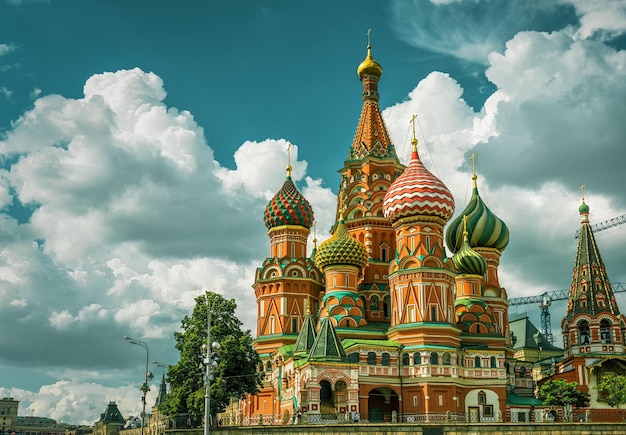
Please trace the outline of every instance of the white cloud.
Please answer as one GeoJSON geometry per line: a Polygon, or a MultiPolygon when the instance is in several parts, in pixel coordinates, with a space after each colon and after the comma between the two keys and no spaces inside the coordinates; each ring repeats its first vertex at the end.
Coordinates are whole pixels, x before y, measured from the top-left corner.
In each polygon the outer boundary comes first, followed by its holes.
{"type": "Polygon", "coordinates": [[[601,40],[609,40],[615,37],[623,34],[626,29],[626,1],[622,0],[567,0],[575,7],[580,19],[580,26],[575,33],[578,38],[585,39],[597,37],[601,40]]]}

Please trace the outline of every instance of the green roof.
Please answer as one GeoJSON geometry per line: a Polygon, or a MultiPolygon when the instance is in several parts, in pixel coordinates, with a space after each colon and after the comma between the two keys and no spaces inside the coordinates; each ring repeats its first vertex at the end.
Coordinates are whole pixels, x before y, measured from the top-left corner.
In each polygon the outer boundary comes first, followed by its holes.
{"type": "Polygon", "coordinates": [[[293,352],[294,355],[304,356],[308,355],[312,348],[317,336],[315,329],[315,327],[311,313],[308,311],[305,317],[303,326],[294,345],[293,352]]]}
{"type": "Polygon", "coordinates": [[[510,331],[516,338],[513,348],[516,349],[538,349],[540,348],[545,351],[561,351],[563,350],[551,344],[538,330],[526,316],[509,322],[510,331]]]}
{"type": "Polygon", "coordinates": [[[309,360],[324,361],[343,361],[347,360],[345,351],[329,317],[324,317],[321,321],[320,328],[317,336],[309,354],[309,360]]]}
{"type": "Polygon", "coordinates": [[[526,397],[520,396],[512,392],[507,391],[506,396],[506,405],[529,406],[543,406],[543,402],[541,400],[531,397],[526,397]]]}
{"type": "Polygon", "coordinates": [[[361,345],[380,347],[389,347],[398,348],[401,344],[391,340],[376,340],[362,339],[358,339],[348,338],[350,339],[345,339],[341,342],[345,350],[346,349],[356,346],[361,345]]]}

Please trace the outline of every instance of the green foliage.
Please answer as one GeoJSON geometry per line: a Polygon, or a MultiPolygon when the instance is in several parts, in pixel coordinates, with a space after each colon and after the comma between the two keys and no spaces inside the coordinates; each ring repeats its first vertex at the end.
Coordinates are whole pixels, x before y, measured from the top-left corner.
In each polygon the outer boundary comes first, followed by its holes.
{"type": "Polygon", "coordinates": [[[601,378],[599,385],[597,387],[602,399],[606,401],[610,406],[615,407],[619,410],[622,404],[626,403],[626,375],[607,374],[601,378]]]}
{"type": "Polygon", "coordinates": [[[205,295],[198,297],[191,317],[185,316],[181,323],[181,332],[175,332],[176,348],[180,353],[179,363],[170,367],[167,373],[167,380],[170,385],[170,390],[159,410],[170,416],[180,413],[200,416],[204,415],[204,399],[205,393],[204,374],[205,368],[202,363],[204,352],[202,346],[207,342],[207,305],[211,307],[211,342],[217,342],[222,346],[218,352],[218,365],[214,368],[210,391],[211,407],[210,411],[212,416],[224,411],[228,405],[231,397],[239,397],[245,393],[256,394],[262,384],[263,372],[258,371],[261,361],[253,347],[250,331],[241,331],[242,323],[235,315],[236,304],[234,300],[228,300],[217,294],[209,292],[205,295]]]}
{"type": "Polygon", "coordinates": [[[589,395],[577,389],[579,383],[573,382],[568,382],[562,379],[547,380],[541,387],[539,393],[539,397],[545,405],[552,406],[559,406],[563,407],[565,421],[571,421],[572,407],[583,407],[587,405],[589,399],[589,395]]]}

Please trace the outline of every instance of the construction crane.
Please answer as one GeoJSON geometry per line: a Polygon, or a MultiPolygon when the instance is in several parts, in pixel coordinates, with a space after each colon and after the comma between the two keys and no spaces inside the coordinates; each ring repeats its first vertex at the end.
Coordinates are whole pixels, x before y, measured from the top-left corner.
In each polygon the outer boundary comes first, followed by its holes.
{"type": "MultiPolygon", "coordinates": [[[[569,297],[569,289],[563,289],[549,292],[545,292],[539,295],[514,298],[509,299],[509,306],[526,305],[524,304],[538,303],[541,310],[540,316],[541,322],[541,333],[552,345],[554,342],[554,338],[551,329],[551,325],[549,307],[553,301],[562,300],[567,300],[569,297]]],[[[626,292],[626,283],[620,282],[612,284],[613,293],[626,292]]]]}
{"type": "MultiPolygon", "coordinates": [[[[601,231],[620,225],[626,223],[626,214],[595,224],[591,226],[591,230],[595,233],[601,231]]],[[[574,237],[578,238],[580,234],[580,230],[577,230],[574,237]]]]}

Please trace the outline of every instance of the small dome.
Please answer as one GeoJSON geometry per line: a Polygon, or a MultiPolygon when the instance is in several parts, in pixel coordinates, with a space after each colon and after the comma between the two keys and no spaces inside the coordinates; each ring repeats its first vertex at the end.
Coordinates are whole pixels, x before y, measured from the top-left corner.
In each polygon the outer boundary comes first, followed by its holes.
{"type": "Polygon", "coordinates": [[[366,57],[364,61],[358,66],[357,71],[359,77],[361,78],[365,75],[374,75],[380,77],[382,74],[382,68],[379,63],[374,60],[371,54],[371,48],[368,44],[368,52],[366,57]]]}
{"type": "Polygon", "coordinates": [[[468,233],[464,231],[464,239],[461,247],[456,254],[452,257],[452,261],[456,267],[457,273],[462,274],[484,275],[487,269],[487,263],[483,256],[472,249],[468,241],[468,233]]]}
{"type": "Polygon", "coordinates": [[[312,207],[303,195],[299,192],[289,176],[288,176],[282,187],[270,201],[265,208],[264,219],[265,224],[268,229],[285,225],[293,225],[311,228],[314,220],[314,216],[312,207]]]}
{"type": "Polygon", "coordinates": [[[449,248],[452,252],[456,252],[462,247],[463,241],[463,217],[467,217],[467,231],[469,235],[469,243],[471,247],[495,248],[501,252],[505,249],[509,241],[509,231],[505,223],[493,213],[490,210],[484,203],[479,195],[476,183],[476,176],[474,176],[474,186],[472,195],[468,204],[463,212],[451,222],[446,233],[446,242],[449,248]]]}
{"type": "Polygon", "coordinates": [[[315,264],[321,269],[331,265],[346,264],[355,266],[361,268],[367,264],[368,256],[365,247],[358,241],[349,235],[342,216],[333,235],[319,246],[315,254],[315,264]]]}
{"type": "Polygon", "coordinates": [[[590,208],[589,207],[583,200],[582,204],[579,207],[579,212],[582,213],[589,213],[590,208]]]}
{"type": "Polygon", "coordinates": [[[436,216],[447,222],[453,214],[455,209],[453,197],[446,185],[438,178],[426,169],[419,158],[416,148],[417,142],[415,141],[411,160],[404,171],[391,185],[385,195],[383,202],[383,215],[392,222],[404,217],[415,216],[436,216]]]}

